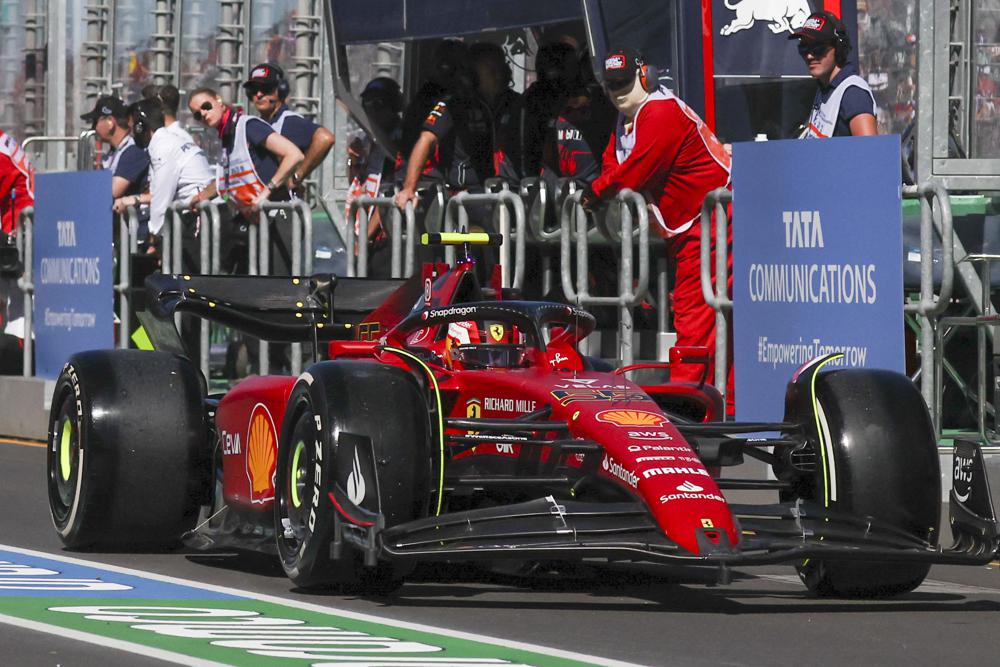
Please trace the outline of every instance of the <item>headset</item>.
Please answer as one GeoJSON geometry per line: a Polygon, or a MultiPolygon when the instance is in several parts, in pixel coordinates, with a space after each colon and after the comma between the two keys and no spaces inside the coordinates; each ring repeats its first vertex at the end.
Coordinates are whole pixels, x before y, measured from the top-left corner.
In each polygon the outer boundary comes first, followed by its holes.
{"type": "Polygon", "coordinates": [[[654,93],[659,87],[659,70],[655,66],[647,64],[641,55],[636,57],[637,70],[637,74],[641,87],[648,93],[654,93]]]}
{"type": "Polygon", "coordinates": [[[275,64],[269,64],[268,66],[273,70],[278,80],[277,87],[277,92],[280,100],[284,100],[287,98],[290,92],[290,85],[282,68],[275,64]]]}
{"type": "Polygon", "coordinates": [[[841,67],[845,65],[847,61],[847,57],[852,48],[849,35],[843,26],[834,28],[834,37],[835,59],[836,64],[841,67]]]}

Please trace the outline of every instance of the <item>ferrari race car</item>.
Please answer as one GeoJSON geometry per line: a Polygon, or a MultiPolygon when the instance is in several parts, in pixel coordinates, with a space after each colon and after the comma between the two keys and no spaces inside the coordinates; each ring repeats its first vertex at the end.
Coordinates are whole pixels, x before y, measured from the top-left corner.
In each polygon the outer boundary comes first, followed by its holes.
{"type": "MultiPolygon", "coordinates": [[[[453,267],[434,263],[409,280],[154,275],[147,280],[148,312],[141,318],[157,351],[105,350],[75,354],[55,384],[50,419],[47,480],[51,514],[61,540],[70,548],[135,549],[183,543],[200,549],[235,548],[275,553],[297,587],[344,585],[376,594],[391,591],[418,563],[430,561],[571,561],[583,558],[715,566],[724,584],[733,566],[793,563],[809,591],[821,595],[876,597],[902,594],[919,586],[933,563],[984,564],[996,558],[1000,537],[981,453],[975,442],[956,445],[949,507],[954,546],[938,547],[941,500],[938,454],[930,419],[919,393],[906,377],[881,370],[824,370],[836,357],[816,358],[790,378],[782,423],[726,423],[720,394],[706,383],[635,383],[625,377],[633,368],[612,369],[577,350],[596,323],[590,314],[567,304],[520,300],[510,289],[482,288],[468,254],[453,267]],[[328,354],[299,376],[250,376],[222,395],[206,395],[205,379],[178,347],[172,320],[176,312],[190,312],[265,339],[310,343],[328,354]],[[721,473],[749,456],[771,465],[775,480],[730,479],[721,473]],[[778,502],[762,505],[731,504],[725,494],[734,489],[772,490],[778,502]]],[[[673,349],[669,363],[645,365],[645,374],[666,374],[678,363],[708,364],[703,349],[673,349]]]]}

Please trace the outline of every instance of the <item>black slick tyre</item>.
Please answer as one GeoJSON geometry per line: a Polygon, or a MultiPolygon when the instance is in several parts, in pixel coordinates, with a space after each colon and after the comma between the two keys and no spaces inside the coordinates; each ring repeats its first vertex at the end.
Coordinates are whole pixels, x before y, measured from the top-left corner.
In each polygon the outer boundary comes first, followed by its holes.
{"type": "MultiPolygon", "coordinates": [[[[931,421],[921,395],[907,377],[886,370],[848,369],[819,374],[815,380],[815,421],[818,434],[816,470],[808,497],[834,511],[859,517],[871,517],[898,529],[931,546],[937,545],[940,510],[940,483],[938,454],[931,421]]],[[[886,598],[910,592],[922,583],[931,565],[909,562],[879,562],[813,559],[797,565],[800,577],[811,592],[823,597],[886,598]]]]}
{"type": "Polygon", "coordinates": [[[101,350],[74,354],[64,367],[56,383],[50,410],[47,461],[47,482],[50,511],[59,537],[67,547],[133,549],[172,545],[193,525],[208,485],[207,433],[200,375],[188,359],[164,352],[129,350],[101,350]]]}
{"type": "Polygon", "coordinates": [[[287,576],[301,589],[328,586],[356,589],[363,593],[386,594],[400,584],[405,571],[385,561],[365,565],[361,548],[345,540],[334,550],[335,522],[343,524],[353,535],[365,535],[372,528],[374,515],[381,515],[385,528],[421,517],[427,514],[431,458],[429,451],[430,426],[426,401],[416,380],[406,371],[372,362],[332,361],[315,364],[298,379],[289,399],[279,445],[275,490],[275,525],[278,553],[287,576]]]}

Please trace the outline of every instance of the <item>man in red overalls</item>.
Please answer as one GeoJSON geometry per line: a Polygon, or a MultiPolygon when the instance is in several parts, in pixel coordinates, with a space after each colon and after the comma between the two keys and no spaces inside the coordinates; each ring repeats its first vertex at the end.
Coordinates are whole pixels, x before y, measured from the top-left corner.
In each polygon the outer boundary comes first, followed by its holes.
{"type": "MultiPolygon", "coordinates": [[[[0,245],[11,249],[21,211],[34,203],[33,193],[35,169],[17,142],[10,136],[0,130],[0,229],[0,245]]],[[[0,270],[0,374],[15,374],[21,371],[20,340],[24,339],[24,323],[23,294],[17,286],[17,262],[12,252],[6,252],[0,270]]]]}
{"type": "MultiPolygon", "coordinates": [[[[652,226],[666,239],[669,257],[676,270],[673,293],[673,314],[678,346],[707,346],[713,363],[708,378],[714,377],[715,313],[704,301],[700,281],[700,210],[706,194],[716,188],[729,186],[731,159],[721,143],[693,110],[659,83],[655,69],[647,65],[640,54],[630,49],[610,51],[604,63],[604,83],[608,96],[619,112],[614,133],[604,153],[601,174],[583,194],[583,208],[594,208],[600,200],[610,200],[622,189],[633,189],[646,199],[652,226]]],[[[694,365],[682,365],[672,371],[672,381],[699,381],[702,369],[694,365]]]]}

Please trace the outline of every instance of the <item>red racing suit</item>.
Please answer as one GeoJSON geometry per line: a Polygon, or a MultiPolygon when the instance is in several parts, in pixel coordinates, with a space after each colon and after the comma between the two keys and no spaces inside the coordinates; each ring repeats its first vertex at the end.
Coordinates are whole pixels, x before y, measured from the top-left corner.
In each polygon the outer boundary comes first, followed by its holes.
{"type": "MultiPolygon", "coordinates": [[[[667,90],[661,89],[649,96],[639,109],[631,126],[627,126],[623,115],[619,114],[615,132],[604,153],[601,175],[593,182],[592,189],[599,198],[608,200],[627,187],[646,198],[651,224],[667,241],[668,258],[674,263],[676,274],[673,289],[673,314],[678,346],[707,346],[713,363],[709,370],[709,383],[714,376],[715,334],[715,312],[704,301],[700,281],[700,228],[698,221],[703,201],[708,191],[730,185],[731,159],[721,143],[693,110],[667,90]]],[[[702,369],[694,365],[684,365],[672,370],[672,380],[699,381],[702,369]]],[[[731,409],[732,385],[732,368],[730,364],[729,396],[731,409]]],[[[714,228],[713,224],[712,263],[714,267],[714,228]]],[[[731,247],[731,227],[727,244],[731,247]]],[[[730,269],[733,256],[729,253],[730,269]]]]}
{"type": "Polygon", "coordinates": [[[35,171],[33,166],[17,142],[9,135],[0,130],[0,224],[4,233],[10,234],[15,231],[21,210],[34,204],[33,188],[35,171]]]}

